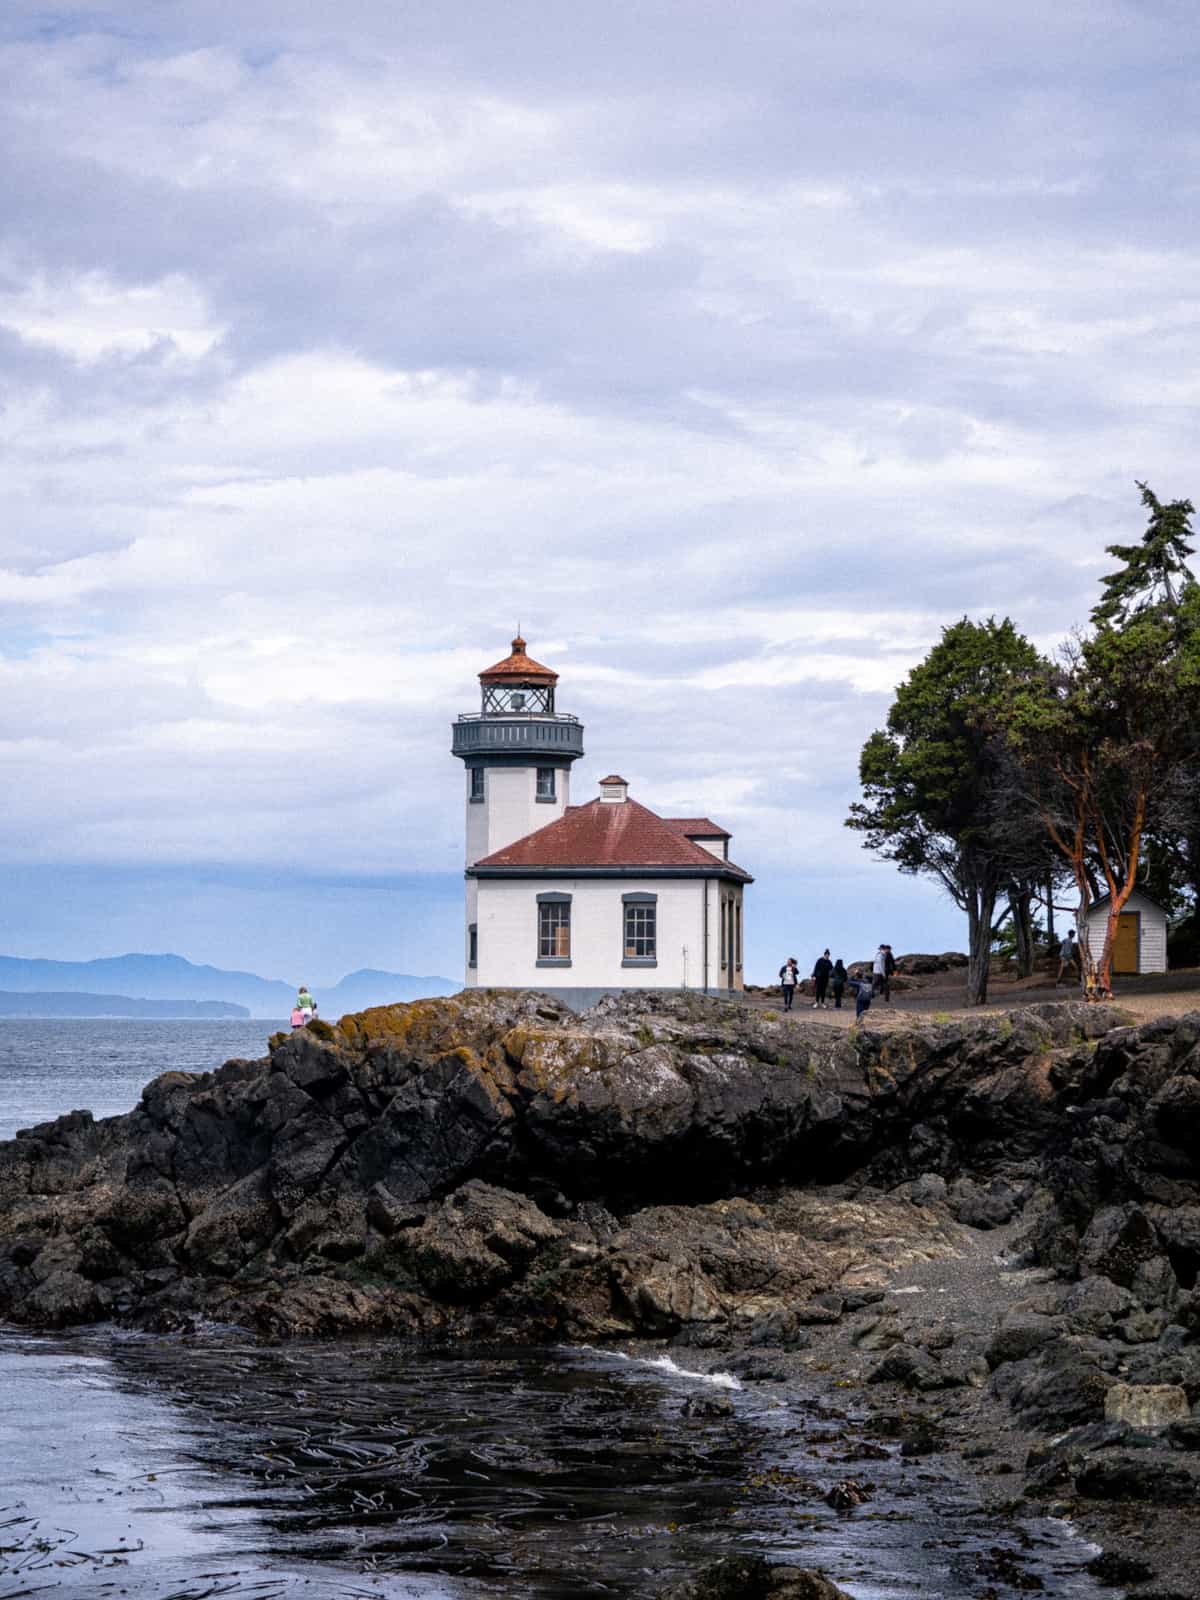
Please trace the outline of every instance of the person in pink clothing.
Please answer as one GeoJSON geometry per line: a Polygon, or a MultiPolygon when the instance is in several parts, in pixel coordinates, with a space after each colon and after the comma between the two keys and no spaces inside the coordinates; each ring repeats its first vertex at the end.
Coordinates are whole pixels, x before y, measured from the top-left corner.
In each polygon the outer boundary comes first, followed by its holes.
{"type": "Polygon", "coordinates": [[[292,1011],[290,1020],[292,1029],[295,1030],[302,1028],[306,1025],[306,1019],[302,1011],[299,1006],[295,1006],[292,1011]]]}

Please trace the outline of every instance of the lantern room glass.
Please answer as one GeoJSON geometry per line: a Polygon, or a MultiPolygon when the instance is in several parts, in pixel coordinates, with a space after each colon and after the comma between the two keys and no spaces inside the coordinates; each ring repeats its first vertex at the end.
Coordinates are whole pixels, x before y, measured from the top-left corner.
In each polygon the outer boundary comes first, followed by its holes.
{"type": "Polygon", "coordinates": [[[552,685],[504,684],[485,684],[483,688],[482,709],[485,714],[554,714],[554,690],[552,685]]]}

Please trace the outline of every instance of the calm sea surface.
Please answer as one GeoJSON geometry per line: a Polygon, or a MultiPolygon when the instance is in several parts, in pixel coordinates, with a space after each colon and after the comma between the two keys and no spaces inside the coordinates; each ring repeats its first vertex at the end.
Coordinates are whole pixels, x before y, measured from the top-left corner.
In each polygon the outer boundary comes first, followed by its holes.
{"type": "MultiPolygon", "coordinates": [[[[1016,1550],[1057,1600],[1097,1600],[1101,1593],[1080,1570],[1089,1552],[1061,1524],[1026,1521],[1019,1535],[981,1515],[973,1489],[933,1458],[839,1461],[844,1415],[817,1391],[807,1397],[688,1370],[688,1353],[638,1349],[457,1350],[417,1348],[389,1339],[267,1346],[225,1327],[170,1339],[105,1328],[42,1336],[0,1324],[0,1600],[44,1594],[136,1600],[413,1597],[443,1600],[498,1595],[547,1600],[578,1596],[650,1597],[675,1574],[739,1550],[824,1568],[858,1600],[969,1600],[987,1587],[980,1574],[998,1543],[1016,1550]],[[874,1498],[849,1516],[827,1508],[823,1491],[849,1474],[871,1482],[874,1498]],[[729,1397],[728,1415],[687,1415],[684,1405],[699,1395],[729,1397]]],[[[89,1021],[0,1020],[0,1136],[78,1107],[106,1116],[132,1108],[144,1083],[166,1069],[206,1070],[233,1056],[261,1056],[274,1023],[89,1021]]]]}
{"type": "Polygon", "coordinates": [[[128,1112],[137,1104],[143,1085],[166,1070],[207,1071],[234,1057],[256,1058],[265,1055],[269,1034],[290,1025],[285,1022],[232,1020],[194,1021],[97,1019],[0,1019],[0,1139],[12,1138],[16,1131],[76,1109],[90,1109],[97,1118],[128,1112]]]}

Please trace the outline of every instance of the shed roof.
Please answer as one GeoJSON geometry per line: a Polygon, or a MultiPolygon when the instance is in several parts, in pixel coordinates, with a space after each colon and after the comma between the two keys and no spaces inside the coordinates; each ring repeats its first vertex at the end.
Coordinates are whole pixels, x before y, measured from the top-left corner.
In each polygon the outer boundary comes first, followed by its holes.
{"type": "MultiPolygon", "coordinates": [[[[1162,912],[1165,917],[1169,917],[1169,913],[1165,907],[1144,890],[1136,886],[1131,892],[1131,898],[1135,895],[1146,901],[1158,910],[1162,912]]],[[[1088,910],[1089,918],[1092,913],[1109,904],[1112,898],[1110,894],[1106,893],[1091,903],[1088,910]]]]}

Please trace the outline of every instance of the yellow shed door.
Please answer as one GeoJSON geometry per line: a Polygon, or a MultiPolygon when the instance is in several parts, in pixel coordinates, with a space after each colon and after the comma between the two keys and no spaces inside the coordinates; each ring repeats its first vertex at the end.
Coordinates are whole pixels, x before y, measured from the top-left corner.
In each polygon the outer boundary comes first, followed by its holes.
{"type": "Polygon", "coordinates": [[[1113,972],[1128,974],[1137,973],[1139,969],[1139,917],[1137,913],[1121,913],[1114,942],[1112,968],[1113,972]]]}

